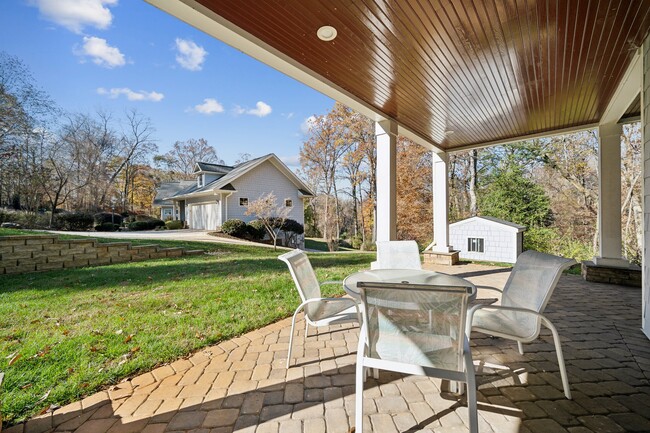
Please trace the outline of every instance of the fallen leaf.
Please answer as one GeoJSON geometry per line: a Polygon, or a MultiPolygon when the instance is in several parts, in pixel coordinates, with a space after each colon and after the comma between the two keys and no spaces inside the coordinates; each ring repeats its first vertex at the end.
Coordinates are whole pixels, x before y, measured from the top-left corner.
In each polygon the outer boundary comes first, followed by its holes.
{"type": "Polygon", "coordinates": [[[131,341],[133,337],[133,335],[129,335],[124,339],[124,343],[127,343],[131,341]]]}
{"type": "Polygon", "coordinates": [[[121,329],[118,330],[114,333],[117,335],[121,335],[123,332],[123,330],[121,329]]]}
{"type": "Polygon", "coordinates": [[[30,383],[25,385],[24,385],[19,388],[22,390],[23,390],[31,388],[34,385],[30,383]]]}
{"type": "Polygon", "coordinates": [[[67,373],[69,374],[73,374],[75,371],[75,369],[73,368],[68,368],[67,373]]]}
{"type": "Polygon", "coordinates": [[[89,350],[92,352],[97,352],[98,349],[94,346],[91,346],[89,350]]]}
{"type": "Polygon", "coordinates": [[[140,350],[140,346],[136,346],[132,348],[131,349],[131,353],[134,353],[139,351],[140,350]]]}
{"type": "Polygon", "coordinates": [[[62,332],[64,336],[70,335],[69,334],[70,331],[66,329],[67,330],[63,330],[62,332]]]}
{"type": "Polygon", "coordinates": [[[12,365],[22,357],[23,356],[19,353],[12,357],[8,364],[8,366],[10,366],[12,365]]]}
{"type": "Polygon", "coordinates": [[[5,357],[5,359],[9,359],[14,357],[18,352],[14,352],[10,354],[5,357]]]}
{"type": "Polygon", "coordinates": [[[81,388],[85,388],[89,386],[89,383],[84,383],[86,382],[82,383],[79,385],[81,388]]]}
{"type": "Polygon", "coordinates": [[[40,323],[41,322],[40,319],[35,319],[30,322],[32,324],[40,323]]]}

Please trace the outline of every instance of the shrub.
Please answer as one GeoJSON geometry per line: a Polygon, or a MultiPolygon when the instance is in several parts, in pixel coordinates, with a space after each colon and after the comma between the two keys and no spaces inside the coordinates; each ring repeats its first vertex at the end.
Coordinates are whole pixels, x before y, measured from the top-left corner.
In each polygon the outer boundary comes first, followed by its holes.
{"type": "Polygon", "coordinates": [[[95,226],[95,231],[102,232],[113,232],[118,230],[120,226],[119,224],[115,224],[110,222],[102,222],[102,223],[95,226]]]}
{"type": "Polygon", "coordinates": [[[351,242],[352,248],[356,249],[360,249],[362,245],[363,241],[363,239],[361,235],[356,235],[351,238],[351,242]]]}
{"type": "Polygon", "coordinates": [[[338,239],[338,245],[339,247],[348,248],[352,248],[352,245],[347,240],[343,239],[338,239]]]}
{"type": "Polygon", "coordinates": [[[101,212],[94,215],[94,222],[96,225],[100,225],[104,223],[112,223],[120,225],[123,219],[121,215],[116,213],[105,212],[101,212]]]}
{"type": "Polygon", "coordinates": [[[136,221],[129,223],[128,228],[133,231],[152,230],[158,227],[162,227],[166,225],[162,220],[156,219],[150,219],[143,221],[136,221]]]}
{"type": "Polygon", "coordinates": [[[239,238],[243,237],[246,233],[246,229],[247,225],[244,221],[237,219],[229,219],[222,224],[222,231],[226,234],[239,238]]]}
{"type": "Polygon", "coordinates": [[[281,230],[285,232],[292,232],[299,235],[304,233],[304,229],[303,225],[292,219],[286,219],[282,225],[281,230]]]}
{"type": "Polygon", "coordinates": [[[249,239],[254,240],[261,240],[266,236],[266,231],[262,222],[258,220],[252,220],[246,227],[246,233],[249,239]]]}
{"type": "Polygon", "coordinates": [[[165,223],[165,227],[170,230],[175,230],[182,229],[183,227],[183,222],[179,220],[171,220],[166,222],[165,223]]]}
{"type": "Polygon", "coordinates": [[[58,219],[62,224],[64,230],[86,230],[90,229],[93,225],[94,219],[92,214],[84,212],[70,212],[66,213],[63,213],[57,216],[58,219]]]}

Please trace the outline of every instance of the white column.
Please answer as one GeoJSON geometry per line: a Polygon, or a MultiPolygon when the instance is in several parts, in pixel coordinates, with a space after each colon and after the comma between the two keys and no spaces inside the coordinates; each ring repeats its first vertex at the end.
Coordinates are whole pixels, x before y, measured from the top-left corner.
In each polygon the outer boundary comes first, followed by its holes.
{"type": "Polygon", "coordinates": [[[393,121],[376,122],[375,130],[377,145],[377,174],[376,172],[377,187],[376,237],[377,241],[387,241],[396,239],[396,221],[397,217],[396,206],[396,155],[397,133],[397,123],[393,121]]]}
{"type": "Polygon", "coordinates": [[[448,154],[444,153],[437,153],[433,152],[432,156],[433,164],[433,221],[434,243],[431,250],[435,252],[442,252],[447,253],[453,250],[449,244],[449,229],[448,210],[449,206],[448,185],[448,154]]]}
{"type": "Polygon", "coordinates": [[[641,60],[643,65],[641,93],[641,121],[643,148],[643,159],[644,163],[642,167],[644,180],[643,189],[643,194],[644,198],[643,203],[644,215],[643,238],[642,289],[642,329],[646,336],[650,338],[650,228],[650,35],[645,41],[641,50],[642,54],[641,60]]]}
{"type": "Polygon", "coordinates": [[[598,167],[599,189],[598,225],[599,235],[599,255],[594,258],[594,264],[603,266],[628,267],[630,262],[622,258],[621,202],[621,141],[622,127],[618,122],[599,126],[599,150],[598,167]]]}

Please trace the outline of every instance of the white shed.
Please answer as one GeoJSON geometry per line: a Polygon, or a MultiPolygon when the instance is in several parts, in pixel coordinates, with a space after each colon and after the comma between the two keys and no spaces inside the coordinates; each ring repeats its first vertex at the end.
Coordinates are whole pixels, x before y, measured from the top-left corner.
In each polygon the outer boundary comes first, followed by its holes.
{"type": "Polygon", "coordinates": [[[450,243],[454,249],[460,251],[460,259],[515,263],[518,256],[523,250],[523,233],[527,227],[496,218],[484,216],[476,216],[449,225],[450,243]]]}

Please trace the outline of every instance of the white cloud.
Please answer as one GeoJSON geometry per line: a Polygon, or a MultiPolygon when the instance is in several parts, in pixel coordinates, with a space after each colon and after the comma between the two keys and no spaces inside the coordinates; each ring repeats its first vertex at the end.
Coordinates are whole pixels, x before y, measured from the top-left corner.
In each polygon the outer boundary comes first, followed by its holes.
{"type": "Polygon", "coordinates": [[[129,101],[146,101],[159,102],[164,98],[164,94],[157,92],[153,91],[149,92],[145,91],[134,91],[128,88],[116,88],[106,89],[101,87],[97,89],[97,93],[101,95],[105,95],[112,99],[118,98],[121,94],[122,95],[126,96],[129,101]]]}
{"type": "Polygon", "coordinates": [[[294,113],[292,112],[288,113],[282,113],[281,115],[287,119],[288,120],[294,117],[294,113]]]}
{"type": "Polygon", "coordinates": [[[271,106],[267,104],[262,101],[258,101],[256,104],[256,108],[254,109],[248,110],[247,113],[248,114],[254,115],[260,117],[264,117],[270,114],[271,114],[272,110],[271,106]]]}
{"type": "Polygon", "coordinates": [[[271,106],[262,101],[258,101],[256,104],[256,108],[252,109],[246,109],[240,106],[234,106],[233,113],[237,115],[245,114],[254,115],[260,117],[264,117],[271,114],[272,110],[271,106]]]}
{"type": "Polygon", "coordinates": [[[194,107],[194,110],[200,113],[204,114],[209,115],[217,113],[220,113],[224,111],[223,105],[213,98],[205,98],[202,104],[199,104],[194,107]]]}
{"type": "Polygon", "coordinates": [[[193,71],[198,71],[202,69],[202,65],[208,53],[203,47],[199,46],[191,40],[186,40],[178,38],[175,41],[176,46],[175,47],[178,52],[176,56],[176,61],[184,68],[193,71]]]}
{"type": "Polygon", "coordinates": [[[46,19],[62,26],[75,33],[81,33],[84,27],[90,26],[101,29],[105,29],[109,27],[112,21],[113,15],[108,7],[117,5],[118,0],[33,0],[42,16],[46,19]]]}
{"type": "Polygon", "coordinates": [[[313,114],[312,116],[307,117],[302,123],[300,127],[301,132],[305,135],[309,133],[311,128],[314,124],[316,120],[316,118],[313,114]]]}
{"type": "Polygon", "coordinates": [[[105,39],[94,37],[83,37],[84,42],[82,47],[74,51],[76,55],[90,57],[95,64],[109,68],[112,68],[122,66],[126,63],[124,56],[117,47],[110,46],[105,39]]]}

